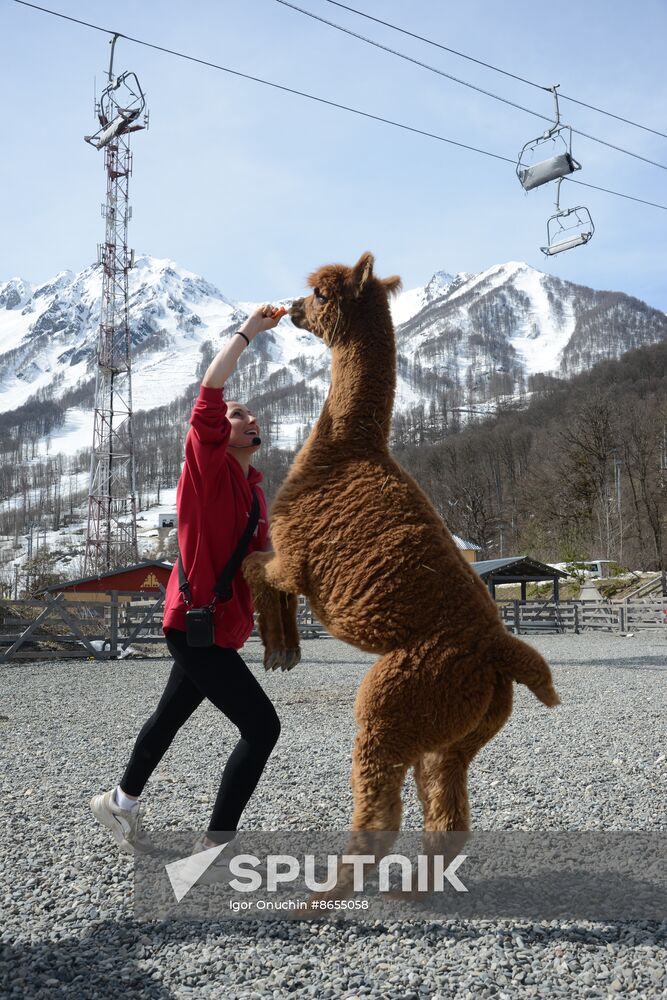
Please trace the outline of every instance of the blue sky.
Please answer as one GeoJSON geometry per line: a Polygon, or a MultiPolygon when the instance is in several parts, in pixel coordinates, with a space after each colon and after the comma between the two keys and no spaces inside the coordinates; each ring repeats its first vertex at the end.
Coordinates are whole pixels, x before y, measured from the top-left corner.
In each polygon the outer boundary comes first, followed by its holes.
{"type": "MultiPolygon", "coordinates": [[[[589,245],[548,260],[539,251],[553,203],[553,185],[524,194],[511,165],[364,119],[120,40],[114,69],[135,71],[148,97],[150,129],[135,138],[130,243],[137,251],[170,258],[207,278],[233,299],[267,300],[301,293],[308,271],[328,261],[352,262],[367,248],[376,254],[378,274],[400,273],[406,288],[425,283],[435,270],[477,272],[496,263],[517,259],[571,281],[628,292],[666,311],[665,252],[667,213],[563,182],[561,204],[587,204],[597,229],[589,245]]],[[[117,0],[113,6],[92,0],[42,0],[45,7],[512,158],[546,123],[396,58],[268,0],[193,0],[188,5],[167,0],[117,0]]],[[[0,97],[4,111],[0,173],[0,281],[18,275],[38,283],[64,269],[79,270],[93,261],[104,228],[99,209],[105,192],[103,156],[82,140],[95,129],[93,83],[104,86],[109,47],[106,35],[3,0],[0,4],[0,97]]],[[[663,70],[667,7],[662,0],[583,0],[577,5],[527,5],[487,0],[447,3],[430,0],[351,0],[351,5],[539,83],[560,83],[563,92],[667,133],[667,84],[663,70]]],[[[316,0],[295,0],[300,5],[515,102],[550,115],[551,96],[316,0]]],[[[667,205],[667,172],[575,135],[573,152],[584,167],[575,178],[667,205]]],[[[575,127],[667,165],[667,140],[563,101],[563,118],[575,127]]]]}

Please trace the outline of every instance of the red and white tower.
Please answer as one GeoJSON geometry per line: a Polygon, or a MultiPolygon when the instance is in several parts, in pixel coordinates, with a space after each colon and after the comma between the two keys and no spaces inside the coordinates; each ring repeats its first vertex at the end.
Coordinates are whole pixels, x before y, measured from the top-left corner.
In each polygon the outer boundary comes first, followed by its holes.
{"type": "Polygon", "coordinates": [[[106,222],[105,241],[98,248],[98,260],[102,267],[101,312],[98,345],[94,424],[90,475],[88,522],[84,573],[94,575],[116,567],[129,565],[137,561],[135,474],[132,428],[131,346],[129,318],[128,273],[134,262],[134,253],[128,250],[127,233],[131,210],[128,199],[131,170],[130,134],[149,125],[144,96],[135,73],[126,73],[113,77],[113,56],[117,35],[112,38],[108,84],[95,108],[101,127],[95,135],[85,137],[85,141],[105,151],[106,202],[101,209],[106,222]]]}

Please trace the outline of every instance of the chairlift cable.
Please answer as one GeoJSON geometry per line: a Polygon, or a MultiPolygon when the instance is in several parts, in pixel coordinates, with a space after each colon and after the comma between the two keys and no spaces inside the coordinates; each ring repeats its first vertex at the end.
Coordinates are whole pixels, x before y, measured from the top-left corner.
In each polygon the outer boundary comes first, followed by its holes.
{"type": "Polygon", "coordinates": [[[367,118],[394,126],[404,130],[466,149],[509,163],[514,164],[516,160],[475,147],[399,122],[314,95],[218,64],[103,27],[43,7],[24,0],[13,0],[19,4],[111,35],[115,35],[128,41],[221,71],[289,93],[299,96],[367,118]]]}
{"type": "MultiPolygon", "coordinates": [[[[443,77],[523,112],[546,121],[553,121],[549,117],[464,80],[365,36],[296,5],[288,0],[274,0],[278,3],[377,48],[443,77]]],[[[572,127],[572,132],[593,141],[654,166],[667,171],[667,165],[658,162],[572,127]]],[[[548,87],[540,88],[549,91],[548,87]]]]}
{"type": "Polygon", "coordinates": [[[569,177],[562,178],[569,183],[577,184],[619,197],[641,203],[646,205],[664,210],[667,210],[667,206],[652,202],[633,196],[618,192],[585,182],[578,180],[574,180],[569,177]]]}
{"type": "MultiPolygon", "coordinates": [[[[326,2],[394,30],[398,32],[477,64],[540,90],[549,90],[542,85],[505,70],[428,38],[394,24],[342,3],[337,0],[326,0],[326,2]]],[[[570,96],[560,93],[562,98],[589,109],[663,138],[667,138],[667,134],[570,96]]]]}
{"type": "Polygon", "coordinates": [[[113,30],[102,27],[47,8],[42,7],[38,5],[27,2],[27,0],[12,0],[19,4],[60,18],[78,24],[112,35],[116,35],[127,39],[127,36],[113,30]]]}
{"type": "MultiPolygon", "coordinates": [[[[470,146],[418,128],[358,109],[241,72],[203,59],[174,50],[60,13],[23,0],[12,0],[19,4],[105,33],[112,36],[116,34],[123,39],[173,56],[218,70],[332,107],[439,141],[482,154],[515,166],[516,160],[482,149],[470,146]]],[[[667,205],[655,203],[600,187],[596,189],[606,193],[642,203],[652,207],[667,211],[667,205]]],[[[584,182],[567,179],[571,183],[585,184],[584,182]]],[[[587,187],[596,187],[586,183],[587,187]]]]}

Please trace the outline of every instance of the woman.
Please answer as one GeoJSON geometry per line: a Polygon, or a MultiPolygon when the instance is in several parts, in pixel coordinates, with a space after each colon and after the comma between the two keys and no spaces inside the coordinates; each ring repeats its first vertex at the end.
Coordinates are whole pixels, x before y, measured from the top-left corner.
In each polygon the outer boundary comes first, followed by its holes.
{"type": "MultiPolygon", "coordinates": [[[[256,786],[281,730],[274,706],[238,652],[254,628],[251,593],[240,569],[233,579],[230,598],[214,602],[214,644],[205,648],[189,646],[186,639],[186,602],[180,589],[177,559],[166,589],[163,629],[174,662],[167,684],[156,710],[142,727],[118,787],[93,797],[90,804],[95,817],[111,830],[120,850],[132,854],[152,848],[141,828],[139,795],[180,728],[206,697],[238,727],[241,736],[226,764],[206,835],[197,842],[196,849],[209,849],[232,839],[242,812],[256,786]]],[[[235,401],[225,402],[223,389],[242,352],[259,333],[275,327],[286,310],[266,305],[257,310],[220,350],[206,371],[192,414],[185,447],[185,462],[177,489],[178,541],[194,609],[212,604],[215,585],[243,534],[251,510],[253,490],[259,499],[259,521],[246,552],[269,549],[267,505],[260,486],[263,476],[249,461],[260,446],[258,421],[247,407],[235,401]]]]}

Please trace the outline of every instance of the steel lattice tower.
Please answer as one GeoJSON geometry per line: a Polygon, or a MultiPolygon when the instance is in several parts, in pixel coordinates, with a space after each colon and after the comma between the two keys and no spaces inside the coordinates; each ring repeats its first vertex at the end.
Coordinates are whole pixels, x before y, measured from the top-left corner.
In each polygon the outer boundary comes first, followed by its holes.
{"type": "Polygon", "coordinates": [[[127,237],[131,209],[129,205],[129,180],[132,169],[129,133],[147,127],[144,97],[135,74],[125,73],[114,79],[112,72],[115,35],[112,43],[109,82],[96,109],[101,128],[94,136],[84,138],[97,148],[105,150],[106,202],[101,209],[106,222],[105,241],[98,248],[98,261],[102,267],[101,313],[98,343],[93,440],[90,473],[88,522],[84,571],[86,575],[98,574],[119,566],[127,566],[137,561],[135,474],[132,428],[131,351],[129,315],[128,275],[135,255],[128,250],[127,237]],[[143,115],[143,124],[136,122],[143,115]]]}

